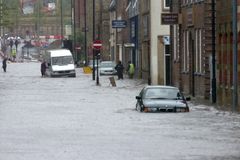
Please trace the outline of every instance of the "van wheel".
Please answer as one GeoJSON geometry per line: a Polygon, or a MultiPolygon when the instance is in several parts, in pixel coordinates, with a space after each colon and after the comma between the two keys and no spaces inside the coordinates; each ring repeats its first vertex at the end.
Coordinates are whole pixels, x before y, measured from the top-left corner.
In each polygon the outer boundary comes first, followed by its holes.
{"type": "Polygon", "coordinates": [[[74,74],[70,77],[76,77],[76,74],[74,74]]]}

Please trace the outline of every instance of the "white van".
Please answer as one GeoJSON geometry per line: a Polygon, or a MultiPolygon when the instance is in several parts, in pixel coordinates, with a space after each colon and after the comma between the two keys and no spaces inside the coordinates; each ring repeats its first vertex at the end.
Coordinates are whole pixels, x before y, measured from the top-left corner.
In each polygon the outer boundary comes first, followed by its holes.
{"type": "Polygon", "coordinates": [[[63,76],[76,77],[75,67],[72,54],[70,51],[71,50],[63,49],[56,49],[52,50],[47,50],[44,55],[43,57],[47,64],[46,75],[52,77],[63,76]]]}

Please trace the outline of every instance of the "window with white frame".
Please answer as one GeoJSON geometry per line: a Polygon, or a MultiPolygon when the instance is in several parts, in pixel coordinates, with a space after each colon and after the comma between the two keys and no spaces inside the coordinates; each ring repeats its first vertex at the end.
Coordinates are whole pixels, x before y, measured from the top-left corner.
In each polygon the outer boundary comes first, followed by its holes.
{"type": "Polygon", "coordinates": [[[164,4],[163,3],[164,9],[169,9],[171,4],[170,5],[171,1],[172,0],[163,0],[164,4]]]}
{"type": "Polygon", "coordinates": [[[183,5],[187,4],[187,0],[182,0],[182,5],[183,5]]]}
{"type": "Polygon", "coordinates": [[[143,35],[145,38],[148,37],[149,33],[149,15],[147,14],[148,15],[144,15],[143,18],[143,35]]]}
{"type": "Polygon", "coordinates": [[[189,48],[189,31],[187,31],[186,34],[186,65],[185,63],[186,67],[186,72],[190,71],[189,70],[189,66],[190,68],[189,64],[190,66],[189,59],[190,55],[189,48]]]}
{"type": "Polygon", "coordinates": [[[143,5],[142,6],[142,11],[144,12],[148,12],[150,8],[150,3],[149,5],[150,1],[151,0],[142,0],[143,5]]]}
{"type": "Polygon", "coordinates": [[[132,21],[131,24],[131,38],[134,38],[136,36],[135,29],[136,26],[135,21],[132,21]]]}
{"type": "Polygon", "coordinates": [[[174,60],[178,60],[179,58],[179,46],[178,41],[179,43],[178,39],[179,35],[179,29],[178,25],[174,25],[173,28],[173,58],[174,60]]]}
{"type": "Polygon", "coordinates": [[[189,31],[184,31],[183,34],[183,72],[188,72],[189,70],[190,65],[189,60],[189,54],[190,56],[189,47],[189,31]]]}
{"type": "Polygon", "coordinates": [[[195,47],[196,45],[195,50],[195,72],[200,73],[202,73],[202,29],[196,29],[195,32],[195,47]]]}
{"type": "Polygon", "coordinates": [[[199,29],[195,29],[195,72],[197,72],[198,74],[199,70],[199,29]]]}
{"type": "Polygon", "coordinates": [[[187,62],[186,63],[187,59],[187,31],[184,31],[183,34],[183,72],[186,72],[187,68],[186,66],[187,62]]]}
{"type": "Polygon", "coordinates": [[[199,73],[202,73],[203,72],[202,67],[202,46],[203,48],[202,41],[202,37],[203,33],[202,35],[202,29],[200,29],[199,32],[199,73]]]}

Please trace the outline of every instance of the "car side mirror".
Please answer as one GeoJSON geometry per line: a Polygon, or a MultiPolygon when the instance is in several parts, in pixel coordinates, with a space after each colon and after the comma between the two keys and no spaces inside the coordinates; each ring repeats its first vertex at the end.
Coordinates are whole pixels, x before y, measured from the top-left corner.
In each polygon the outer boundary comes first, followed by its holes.
{"type": "Polygon", "coordinates": [[[141,99],[141,96],[136,96],[136,99],[139,100],[141,99]]]}
{"type": "Polygon", "coordinates": [[[191,97],[189,95],[187,98],[186,96],[186,101],[190,101],[191,99],[191,97]]]}

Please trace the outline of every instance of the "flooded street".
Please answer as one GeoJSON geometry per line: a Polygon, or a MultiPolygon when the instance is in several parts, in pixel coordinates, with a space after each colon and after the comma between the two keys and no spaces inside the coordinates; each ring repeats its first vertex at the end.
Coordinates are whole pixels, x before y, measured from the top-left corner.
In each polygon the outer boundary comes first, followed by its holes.
{"type": "Polygon", "coordinates": [[[81,68],[77,68],[77,78],[41,78],[40,71],[40,63],[28,63],[12,63],[8,64],[7,73],[0,72],[0,159],[7,160],[95,160],[103,159],[110,160],[222,160],[240,160],[240,115],[234,113],[219,111],[210,106],[202,105],[194,105],[190,102],[190,113],[140,113],[135,110],[135,105],[136,101],[135,97],[146,84],[139,80],[131,80],[127,79],[116,81],[117,87],[111,87],[108,76],[100,76],[100,86],[97,87],[91,76],[83,73],[81,68]]]}

